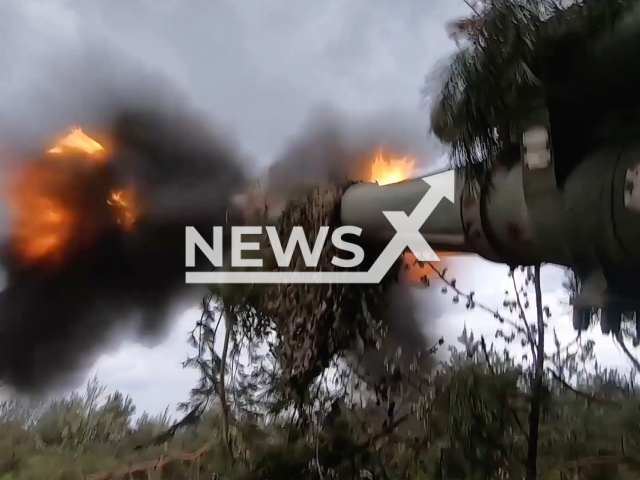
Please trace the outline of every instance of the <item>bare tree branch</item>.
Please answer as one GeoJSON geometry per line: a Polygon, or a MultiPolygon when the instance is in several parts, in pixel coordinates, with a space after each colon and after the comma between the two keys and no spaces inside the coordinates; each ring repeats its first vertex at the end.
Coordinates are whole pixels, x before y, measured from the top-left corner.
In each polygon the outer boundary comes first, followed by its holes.
{"type": "Polygon", "coordinates": [[[517,305],[520,311],[520,313],[526,332],[526,336],[531,350],[532,356],[532,361],[537,362],[536,350],[535,352],[536,341],[534,337],[530,326],[528,321],[526,317],[525,310],[522,305],[518,288],[516,283],[515,276],[515,269],[512,269],[511,274],[512,282],[515,294],[517,305]]]}
{"type": "Polygon", "coordinates": [[[442,272],[437,269],[432,262],[425,262],[429,265],[442,281],[458,295],[473,302],[473,305],[491,314],[502,323],[506,323],[518,330],[520,332],[524,332],[523,328],[514,321],[503,316],[496,310],[493,309],[478,302],[474,299],[472,294],[468,294],[460,290],[456,285],[456,284],[448,280],[444,275],[444,271],[442,272]]]}

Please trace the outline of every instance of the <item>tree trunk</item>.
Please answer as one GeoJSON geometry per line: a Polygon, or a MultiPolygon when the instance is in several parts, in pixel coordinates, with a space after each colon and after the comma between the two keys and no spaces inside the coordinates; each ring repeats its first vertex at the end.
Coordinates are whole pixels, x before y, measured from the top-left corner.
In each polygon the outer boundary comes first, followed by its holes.
{"type": "Polygon", "coordinates": [[[225,307],[225,334],[223,350],[221,358],[220,378],[219,382],[220,390],[219,394],[223,416],[223,434],[224,440],[227,445],[232,459],[233,457],[233,451],[229,435],[229,410],[226,399],[226,391],[225,380],[228,351],[231,331],[233,327],[234,319],[231,308],[225,307]]]}
{"type": "Polygon", "coordinates": [[[541,295],[540,272],[541,268],[539,264],[535,266],[534,280],[536,299],[537,325],[538,333],[534,375],[532,382],[532,396],[531,409],[529,419],[529,437],[527,463],[527,480],[535,480],[537,476],[537,461],[541,399],[543,387],[544,351],[544,318],[541,295]]]}

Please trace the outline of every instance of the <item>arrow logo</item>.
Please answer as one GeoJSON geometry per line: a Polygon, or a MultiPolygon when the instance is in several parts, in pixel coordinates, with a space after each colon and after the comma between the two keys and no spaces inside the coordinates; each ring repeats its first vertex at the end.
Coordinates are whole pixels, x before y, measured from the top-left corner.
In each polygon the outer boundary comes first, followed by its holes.
{"type": "Polygon", "coordinates": [[[191,284],[239,283],[244,284],[273,284],[306,283],[327,284],[331,283],[376,284],[380,282],[406,248],[409,248],[419,261],[439,261],[438,257],[420,232],[420,229],[441,201],[445,198],[452,202],[455,202],[455,171],[451,170],[439,174],[421,178],[431,187],[408,217],[403,211],[388,211],[382,212],[397,232],[368,272],[246,272],[186,272],[186,283],[191,284]]]}

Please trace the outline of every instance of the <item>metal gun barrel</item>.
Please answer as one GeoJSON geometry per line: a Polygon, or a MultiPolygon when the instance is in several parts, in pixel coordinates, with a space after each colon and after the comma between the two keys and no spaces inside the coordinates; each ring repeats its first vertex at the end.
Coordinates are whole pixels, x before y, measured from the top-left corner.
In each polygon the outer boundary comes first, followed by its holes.
{"type": "MultiPolygon", "coordinates": [[[[571,267],[582,280],[582,296],[574,300],[578,317],[586,317],[591,308],[608,308],[617,319],[620,310],[634,310],[640,318],[640,159],[640,141],[616,149],[600,149],[586,156],[573,170],[561,186],[556,181],[553,165],[529,165],[524,160],[510,168],[496,167],[485,184],[466,184],[461,175],[456,178],[454,203],[444,198],[419,230],[433,249],[438,251],[475,253],[491,261],[515,266],[547,263],[571,267]]],[[[340,214],[342,224],[360,227],[362,240],[388,243],[397,231],[382,212],[401,211],[409,216],[430,187],[421,178],[387,186],[362,183],[353,185],[343,195],[340,214]]]]}
{"type": "MultiPolygon", "coordinates": [[[[356,226],[362,229],[361,239],[371,241],[388,242],[395,235],[396,231],[384,215],[383,211],[402,211],[409,215],[427,192],[430,186],[421,179],[416,179],[396,184],[381,186],[369,183],[358,183],[347,190],[342,199],[341,220],[343,224],[356,226]]],[[[465,241],[465,236],[460,219],[459,189],[463,186],[457,178],[456,183],[456,202],[442,201],[419,230],[434,249],[444,251],[470,251],[465,241]]]]}
{"type": "MultiPolygon", "coordinates": [[[[439,251],[476,253],[491,261],[520,264],[536,263],[531,246],[531,235],[522,185],[521,167],[508,170],[500,170],[494,175],[490,198],[487,189],[480,188],[474,191],[460,175],[456,176],[454,202],[443,199],[419,230],[432,248],[439,251]]],[[[341,206],[341,220],[343,224],[356,226],[362,229],[361,237],[366,241],[388,242],[397,232],[382,212],[389,211],[402,211],[409,215],[431,187],[419,178],[395,184],[383,186],[365,183],[355,184],[344,193],[341,206]]]]}

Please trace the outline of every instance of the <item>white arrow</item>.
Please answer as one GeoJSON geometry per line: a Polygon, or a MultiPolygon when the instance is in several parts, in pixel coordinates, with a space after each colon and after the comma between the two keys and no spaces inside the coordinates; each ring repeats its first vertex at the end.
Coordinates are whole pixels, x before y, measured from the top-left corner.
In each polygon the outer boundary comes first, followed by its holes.
{"type": "Polygon", "coordinates": [[[383,212],[397,232],[385,249],[368,272],[373,279],[378,279],[374,283],[379,283],[405,249],[409,247],[419,261],[439,261],[439,258],[419,231],[425,222],[442,200],[446,198],[452,202],[455,202],[455,171],[452,170],[421,179],[431,186],[427,193],[420,201],[408,217],[404,211],[383,212]]]}
{"type": "Polygon", "coordinates": [[[403,211],[387,211],[383,213],[394,227],[397,232],[380,256],[367,272],[256,272],[186,272],[186,284],[213,284],[217,283],[238,284],[299,284],[303,283],[316,284],[350,284],[378,284],[408,246],[419,261],[439,261],[438,257],[423,237],[419,230],[444,197],[455,203],[455,171],[451,170],[421,179],[431,186],[428,191],[408,217],[403,211]]]}

